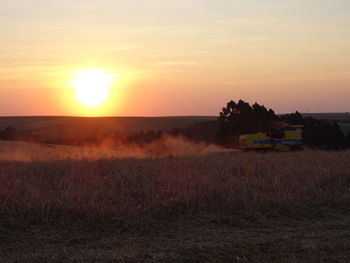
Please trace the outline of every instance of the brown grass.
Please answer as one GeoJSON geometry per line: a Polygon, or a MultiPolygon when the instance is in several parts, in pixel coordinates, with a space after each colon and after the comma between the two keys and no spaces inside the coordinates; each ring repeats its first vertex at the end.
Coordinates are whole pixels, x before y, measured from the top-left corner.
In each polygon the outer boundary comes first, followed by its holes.
{"type": "Polygon", "coordinates": [[[265,154],[249,153],[214,154],[198,157],[180,157],[160,159],[71,160],[23,162],[1,162],[0,167],[0,221],[4,239],[9,245],[0,246],[9,262],[17,260],[24,262],[56,262],[73,262],[223,262],[266,262],[289,262],[302,261],[303,257],[309,262],[326,262],[332,259],[337,263],[349,258],[349,232],[333,232],[338,228],[348,231],[350,196],[350,152],[337,152],[269,153],[265,154]],[[93,246],[99,247],[100,258],[93,253],[93,246]],[[339,253],[333,258],[326,253],[333,250],[339,253]],[[306,254],[315,252],[321,249],[326,254],[306,254]],[[295,261],[287,261],[288,255],[294,257],[295,261]],[[89,244],[89,249],[85,251],[84,244],[89,244]],[[148,245],[139,244],[143,239],[148,245]],[[161,241],[157,240],[156,233],[161,237],[161,241]],[[34,254],[35,249],[40,250],[39,254],[34,254]],[[289,247],[296,250],[291,254],[289,247]],[[133,239],[138,245],[131,245],[133,239]],[[190,238],[185,243],[182,238],[190,238]],[[325,225],[329,232],[323,230],[325,225]],[[117,254],[113,247],[119,249],[117,254]],[[195,255],[203,256],[202,260],[195,255]],[[222,235],[221,239],[214,235],[222,235]],[[247,231],[252,231],[250,237],[247,231]],[[73,246],[76,250],[69,250],[73,246]]]}
{"type": "Polygon", "coordinates": [[[155,159],[119,159],[42,161],[28,163],[16,162],[2,162],[0,173],[0,211],[9,214],[21,214],[25,211],[37,211],[34,216],[43,215],[49,217],[63,211],[71,211],[90,218],[100,217],[166,213],[178,215],[205,212],[217,212],[234,213],[241,210],[252,209],[271,209],[272,207],[284,209],[300,209],[311,206],[327,206],[332,207],[346,204],[350,200],[349,181],[350,167],[348,163],[350,152],[305,152],[301,153],[287,153],[251,154],[247,153],[215,154],[203,157],[194,157],[155,159]]]}

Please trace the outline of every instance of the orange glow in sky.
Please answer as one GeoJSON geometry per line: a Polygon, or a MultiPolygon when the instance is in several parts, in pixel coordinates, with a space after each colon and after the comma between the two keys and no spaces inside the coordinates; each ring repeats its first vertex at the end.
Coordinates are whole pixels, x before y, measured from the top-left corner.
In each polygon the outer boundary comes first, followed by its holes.
{"type": "Polygon", "coordinates": [[[274,109],[279,113],[295,111],[307,112],[343,112],[350,111],[348,99],[350,95],[350,0],[316,1],[295,0],[291,1],[271,0],[253,0],[249,1],[233,0],[184,0],[174,1],[152,0],[133,1],[87,0],[51,0],[49,5],[44,1],[20,0],[2,0],[0,6],[0,115],[73,115],[96,116],[106,115],[141,116],[196,115],[217,115],[227,101],[242,99],[251,103],[258,102],[274,109]]]}

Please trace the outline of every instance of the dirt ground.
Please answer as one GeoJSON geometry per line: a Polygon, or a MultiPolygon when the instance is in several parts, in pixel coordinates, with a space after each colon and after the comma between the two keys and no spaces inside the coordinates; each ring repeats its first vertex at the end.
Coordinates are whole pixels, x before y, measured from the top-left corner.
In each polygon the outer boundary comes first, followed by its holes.
{"type": "Polygon", "coordinates": [[[162,224],[143,229],[142,225],[126,230],[113,225],[103,226],[99,229],[93,229],[69,226],[64,229],[45,227],[34,227],[30,229],[9,229],[2,225],[1,231],[0,262],[7,262],[350,262],[350,213],[340,213],[335,211],[333,216],[320,219],[305,218],[293,219],[288,216],[276,218],[242,219],[239,215],[235,217],[228,217],[208,216],[201,218],[162,224]]]}

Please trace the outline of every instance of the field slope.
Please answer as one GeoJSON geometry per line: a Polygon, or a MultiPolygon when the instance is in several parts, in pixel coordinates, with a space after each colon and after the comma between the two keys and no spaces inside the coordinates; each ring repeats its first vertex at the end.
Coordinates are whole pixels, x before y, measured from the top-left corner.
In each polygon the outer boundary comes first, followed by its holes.
{"type": "Polygon", "coordinates": [[[195,123],[195,122],[216,120],[217,117],[208,116],[158,117],[64,117],[44,116],[42,117],[0,117],[0,128],[4,128],[10,126],[21,132],[32,132],[33,134],[56,138],[56,137],[68,135],[76,135],[83,136],[98,131],[102,133],[119,131],[122,132],[131,133],[150,130],[163,130],[177,128],[185,128],[195,123]]]}

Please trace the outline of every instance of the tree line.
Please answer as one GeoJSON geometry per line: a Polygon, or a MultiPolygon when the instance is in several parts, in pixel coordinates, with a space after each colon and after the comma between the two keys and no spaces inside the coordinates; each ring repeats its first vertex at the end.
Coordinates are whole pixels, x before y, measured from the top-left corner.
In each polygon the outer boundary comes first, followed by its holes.
{"type": "Polygon", "coordinates": [[[268,132],[268,129],[277,127],[282,124],[297,125],[303,125],[303,129],[302,133],[304,144],[314,149],[339,150],[350,147],[350,132],[345,136],[336,121],[330,121],[308,117],[304,117],[297,111],[294,113],[277,116],[272,109],[268,109],[263,105],[256,103],[251,106],[250,104],[240,99],[237,103],[231,100],[221,111],[218,120],[218,137],[224,141],[231,136],[238,136],[241,134],[264,132],[268,132]]]}
{"type": "Polygon", "coordinates": [[[258,133],[264,133],[273,128],[279,127],[282,125],[304,125],[302,134],[305,145],[315,149],[338,150],[350,148],[350,132],[345,136],[336,121],[330,121],[312,118],[313,117],[304,117],[298,112],[282,115],[276,115],[273,109],[268,109],[263,105],[256,103],[252,105],[242,100],[235,102],[231,100],[222,109],[219,114],[217,121],[197,122],[186,128],[177,128],[166,130],[154,130],[142,131],[128,135],[118,131],[111,133],[103,133],[97,132],[88,136],[77,138],[73,136],[66,138],[56,138],[58,139],[47,138],[37,135],[20,133],[14,127],[7,127],[0,130],[0,139],[5,140],[16,140],[43,143],[70,145],[99,145],[108,138],[115,143],[126,143],[143,145],[160,139],[165,136],[181,136],[189,140],[201,142],[214,143],[226,147],[239,147],[238,139],[241,134],[258,133]]]}

